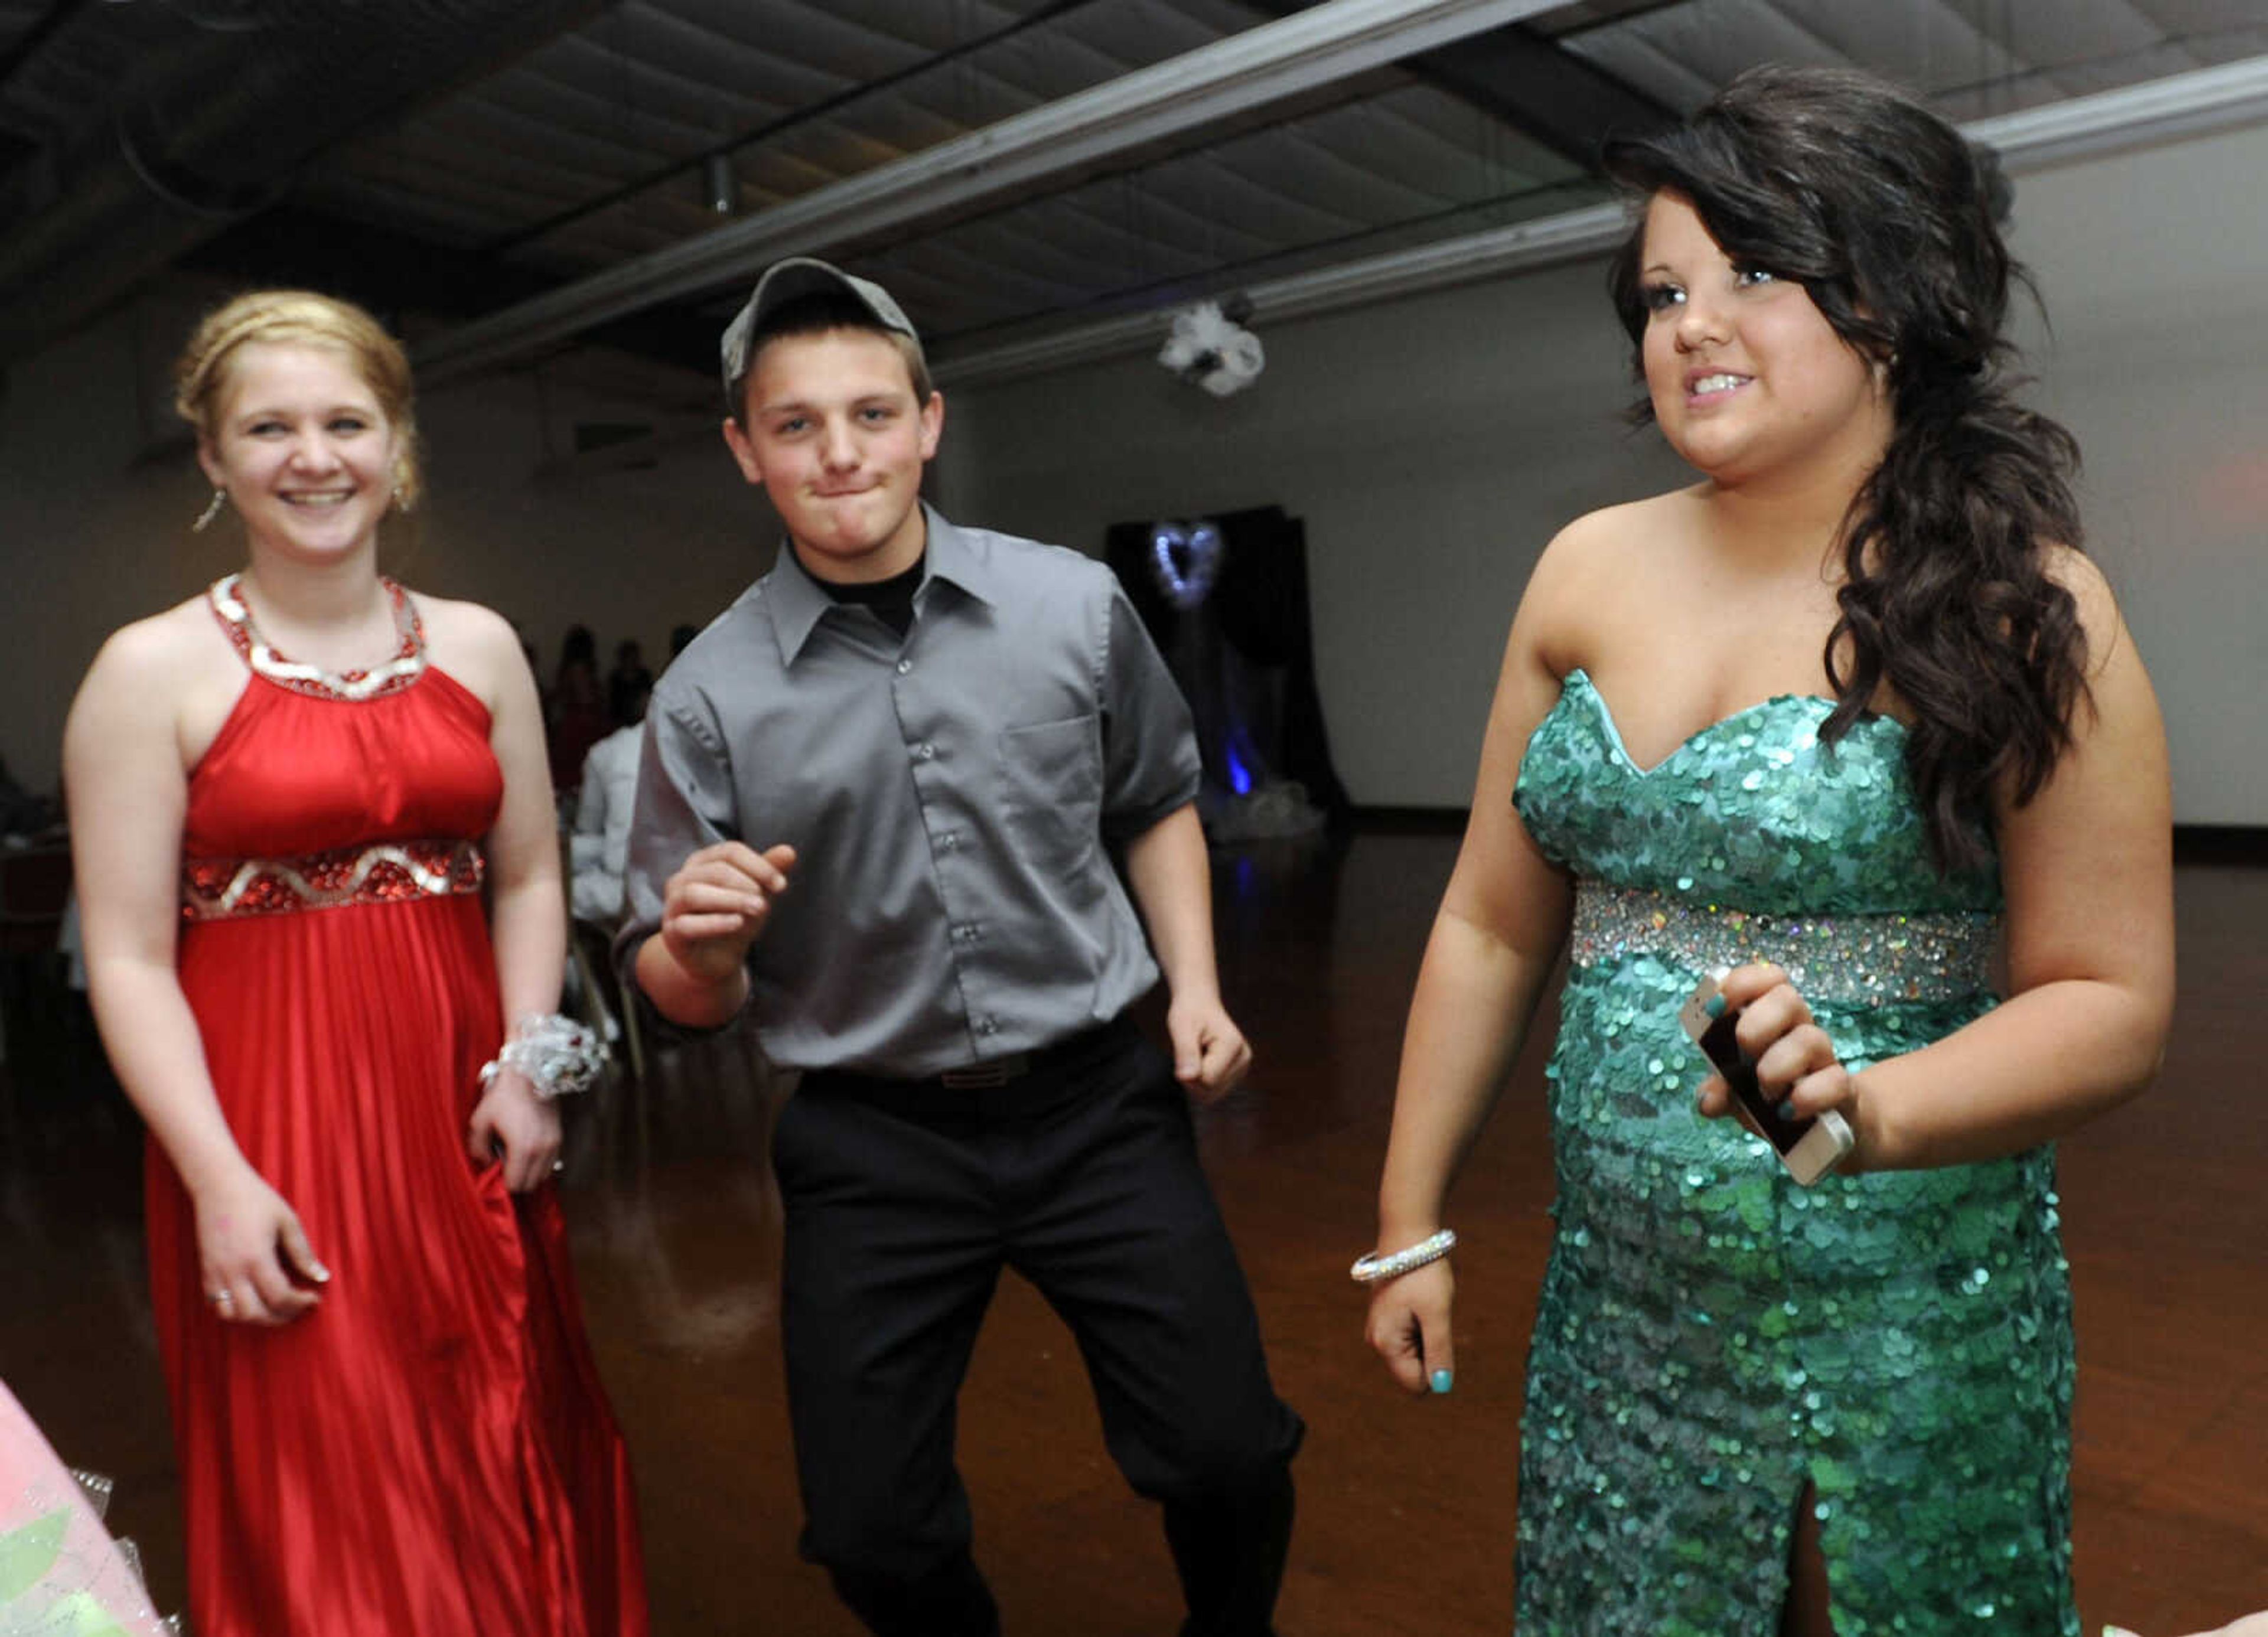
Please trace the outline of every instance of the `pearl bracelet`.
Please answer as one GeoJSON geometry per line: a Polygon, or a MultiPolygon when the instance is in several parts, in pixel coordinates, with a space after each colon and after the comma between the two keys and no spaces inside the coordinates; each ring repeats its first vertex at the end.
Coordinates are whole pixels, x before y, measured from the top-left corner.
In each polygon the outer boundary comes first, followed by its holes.
{"type": "Polygon", "coordinates": [[[1454,1231],[1444,1228],[1410,1247],[1387,1255],[1371,1253],[1356,1259],[1350,1274],[1356,1281],[1367,1285],[1380,1284],[1446,1257],[1457,1242],[1454,1231]]]}
{"type": "Polygon", "coordinates": [[[548,1099],[587,1090],[598,1079],[608,1061],[596,1032],[585,1025],[559,1014],[528,1014],[517,1021],[498,1056],[482,1067],[479,1080],[485,1088],[502,1068],[510,1068],[525,1075],[539,1097],[548,1099]]]}

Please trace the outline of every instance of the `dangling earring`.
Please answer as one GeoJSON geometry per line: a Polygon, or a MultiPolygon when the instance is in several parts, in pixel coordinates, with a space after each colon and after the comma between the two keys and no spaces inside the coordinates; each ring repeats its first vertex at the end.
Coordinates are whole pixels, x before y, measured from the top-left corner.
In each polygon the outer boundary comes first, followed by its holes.
{"type": "Polygon", "coordinates": [[[404,480],[397,476],[394,482],[391,493],[392,503],[395,510],[407,516],[413,508],[404,480]]]}
{"type": "Polygon", "coordinates": [[[203,532],[223,510],[228,498],[225,488],[216,487],[210,503],[192,525],[193,532],[203,532]]]}

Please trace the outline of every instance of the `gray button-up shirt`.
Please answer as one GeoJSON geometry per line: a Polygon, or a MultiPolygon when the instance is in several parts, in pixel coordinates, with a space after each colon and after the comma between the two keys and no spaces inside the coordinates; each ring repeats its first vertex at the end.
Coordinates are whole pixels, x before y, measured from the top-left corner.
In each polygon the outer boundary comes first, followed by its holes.
{"type": "Polygon", "coordinates": [[[791,883],[750,952],[751,1014],[770,1058],[780,1066],[917,1076],[1046,1045],[1116,1015],[1156,981],[1157,969],[1104,844],[1139,834],[1195,798],[1200,765],[1186,707],[1111,571],[1077,552],[952,524],[929,510],[924,573],[903,642],[871,609],[834,602],[783,547],[777,563],[684,650],[656,685],[649,708],[626,882],[627,921],[617,947],[626,964],[660,921],[665,882],[694,850],[725,840],[797,848],[791,883]]]}

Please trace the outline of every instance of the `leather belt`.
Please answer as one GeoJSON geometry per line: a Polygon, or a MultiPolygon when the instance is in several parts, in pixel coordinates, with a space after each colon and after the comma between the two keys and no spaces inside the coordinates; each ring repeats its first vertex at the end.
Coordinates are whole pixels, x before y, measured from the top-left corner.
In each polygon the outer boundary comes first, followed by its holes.
{"type": "Polygon", "coordinates": [[[924,1076],[902,1077],[843,1068],[823,1068],[806,1071],[803,1083],[806,1089],[828,1094],[845,1094],[890,1102],[925,1097],[950,1098],[951,1094],[1002,1089],[1035,1075],[1078,1068],[1138,1037],[1139,1031],[1130,1017],[1124,1016],[1081,1031],[1042,1048],[1006,1054],[924,1076]]]}
{"type": "Polygon", "coordinates": [[[1027,1075],[1033,1068],[1035,1054],[1031,1053],[1015,1053],[969,1066],[945,1070],[936,1077],[939,1083],[947,1089],[961,1090],[999,1087],[1027,1075]]]}

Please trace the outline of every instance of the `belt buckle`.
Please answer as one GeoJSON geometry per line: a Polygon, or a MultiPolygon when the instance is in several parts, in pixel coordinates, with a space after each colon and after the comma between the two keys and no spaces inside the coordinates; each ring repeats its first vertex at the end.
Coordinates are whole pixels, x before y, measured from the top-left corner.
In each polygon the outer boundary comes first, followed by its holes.
{"type": "Polygon", "coordinates": [[[1020,1055],[1012,1055],[942,1072],[939,1078],[943,1086],[953,1090],[990,1089],[1005,1085],[1024,1063],[1020,1055]]]}

